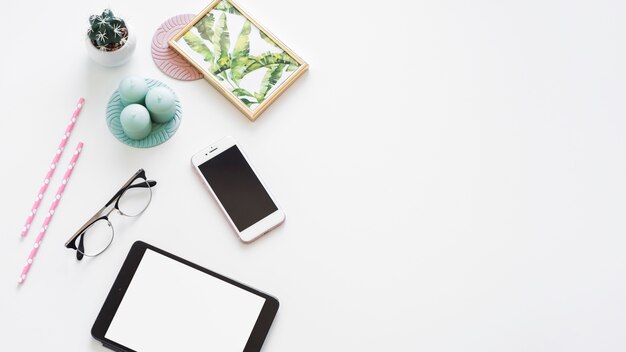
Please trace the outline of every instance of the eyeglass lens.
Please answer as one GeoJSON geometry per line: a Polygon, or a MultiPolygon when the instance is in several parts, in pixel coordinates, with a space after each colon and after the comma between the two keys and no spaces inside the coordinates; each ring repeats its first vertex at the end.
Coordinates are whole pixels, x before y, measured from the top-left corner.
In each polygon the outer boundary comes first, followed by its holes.
{"type": "Polygon", "coordinates": [[[123,215],[132,217],[140,215],[147,208],[150,203],[152,195],[151,189],[148,183],[145,179],[139,178],[132,183],[120,197],[117,204],[119,210],[123,215]]]}
{"type": "MultiPolygon", "coordinates": [[[[109,220],[105,218],[97,221],[88,227],[78,239],[78,251],[86,256],[96,256],[106,250],[113,240],[114,236],[114,230],[113,226],[109,220]]],[[[117,201],[117,207],[122,215],[132,217],[140,215],[147,208],[151,201],[152,194],[150,184],[144,179],[138,178],[127,188],[117,201]]]]}
{"type": "Polygon", "coordinates": [[[84,255],[93,257],[101,253],[109,246],[113,239],[114,235],[114,230],[111,223],[106,219],[100,219],[89,226],[84,233],[80,236],[78,246],[78,251],[84,255]]]}

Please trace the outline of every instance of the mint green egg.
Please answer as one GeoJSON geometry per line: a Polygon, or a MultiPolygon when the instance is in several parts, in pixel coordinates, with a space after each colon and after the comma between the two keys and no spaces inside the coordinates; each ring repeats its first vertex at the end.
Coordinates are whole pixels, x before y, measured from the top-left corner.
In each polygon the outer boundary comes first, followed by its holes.
{"type": "Polygon", "coordinates": [[[147,93],[149,89],[147,84],[144,78],[136,76],[128,76],[121,81],[119,85],[118,89],[122,103],[125,107],[131,104],[144,104],[145,98],[147,93]]]}
{"type": "Polygon", "coordinates": [[[140,140],[145,138],[151,133],[152,125],[149,112],[143,105],[137,104],[132,104],[125,107],[122,111],[120,117],[120,123],[125,134],[130,138],[134,140],[140,140]]]}
{"type": "Polygon", "coordinates": [[[174,94],[166,87],[155,87],[149,90],[145,98],[145,103],[146,107],[150,113],[150,116],[155,123],[167,123],[173,118],[176,112],[176,102],[174,94]]]}

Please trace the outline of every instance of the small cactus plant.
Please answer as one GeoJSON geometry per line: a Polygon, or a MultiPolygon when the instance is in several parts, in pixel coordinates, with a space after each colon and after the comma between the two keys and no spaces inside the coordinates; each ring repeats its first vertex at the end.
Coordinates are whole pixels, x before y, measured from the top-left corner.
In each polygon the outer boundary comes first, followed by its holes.
{"type": "Polygon", "coordinates": [[[123,19],[114,16],[113,12],[109,9],[105,9],[101,15],[92,15],[89,19],[90,26],[87,32],[87,34],[94,46],[103,51],[114,51],[122,47],[128,39],[128,30],[123,19]]]}

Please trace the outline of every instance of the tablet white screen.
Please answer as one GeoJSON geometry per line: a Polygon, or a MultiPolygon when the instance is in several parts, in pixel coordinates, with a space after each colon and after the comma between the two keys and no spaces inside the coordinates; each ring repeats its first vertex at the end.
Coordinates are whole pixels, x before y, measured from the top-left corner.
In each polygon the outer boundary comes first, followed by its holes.
{"type": "Polygon", "coordinates": [[[265,302],[265,299],[151,250],[147,249],[110,325],[105,335],[107,339],[111,340],[137,351],[203,351],[242,352],[265,302]]]}

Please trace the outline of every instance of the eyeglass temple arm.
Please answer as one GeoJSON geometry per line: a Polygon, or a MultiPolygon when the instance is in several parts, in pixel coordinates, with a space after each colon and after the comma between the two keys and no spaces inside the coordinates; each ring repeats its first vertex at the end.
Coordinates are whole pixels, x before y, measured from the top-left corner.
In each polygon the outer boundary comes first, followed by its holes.
{"type": "MultiPolygon", "coordinates": [[[[139,169],[116,193],[97,213],[93,216],[67,241],[65,245],[67,248],[71,248],[70,245],[80,234],[84,232],[86,228],[92,224],[96,219],[100,217],[103,211],[120,196],[125,191],[130,188],[141,187],[146,187],[145,183],[134,185],[130,184],[139,177],[145,177],[145,172],[143,169],[139,169]]],[[[156,186],[156,181],[148,180],[147,183],[150,187],[156,186]]]]}
{"type": "Polygon", "coordinates": [[[103,211],[105,210],[107,206],[105,206],[101,208],[101,209],[79,228],[79,230],[74,233],[70,239],[66,242],[65,246],[70,249],[69,245],[88,227],[96,220],[101,216],[103,211]]]}
{"type": "MultiPolygon", "coordinates": [[[[128,189],[140,187],[144,188],[148,186],[144,183],[133,185],[124,187],[117,192],[114,197],[110,198],[112,199],[94,215],[77,231],[74,234],[66,244],[66,247],[68,247],[70,243],[76,239],[80,234],[96,220],[102,215],[103,211],[125,191],[128,189]]],[[[150,187],[154,187],[158,182],[151,180],[146,181],[150,187]]]]}
{"type": "Polygon", "coordinates": [[[81,235],[85,230],[88,227],[101,216],[103,211],[115,200],[125,191],[131,188],[138,188],[153,187],[158,183],[153,180],[148,180],[146,186],[146,183],[142,183],[134,185],[124,187],[117,192],[107,204],[103,207],[91,218],[78,230],[66,244],[66,248],[73,241],[80,236],[77,250],[76,254],[77,260],[82,260],[83,256],[82,251],[84,250],[83,237],[79,235],[81,235]]]}
{"type": "Polygon", "coordinates": [[[129,189],[134,188],[139,188],[154,187],[157,183],[156,181],[152,180],[148,180],[146,186],[146,183],[135,184],[133,185],[123,187],[106,203],[105,207],[107,207],[114,202],[118,198],[122,195],[122,193],[129,189]]]}
{"type": "Polygon", "coordinates": [[[105,208],[108,206],[118,198],[132,183],[135,180],[139,177],[143,177],[145,180],[145,172],[143,169],[139,169],[135,174],[128,179],[123,185],[107,203],[106,202],[105,208]]]}
{"type": "Polygon", "coordinates": [[[84,256],[82,252],[84,251],[84,236],[80,236],[79,243],[77,248],[76,255],[77,260],[82,260],[83,256],[84,256]]]}

